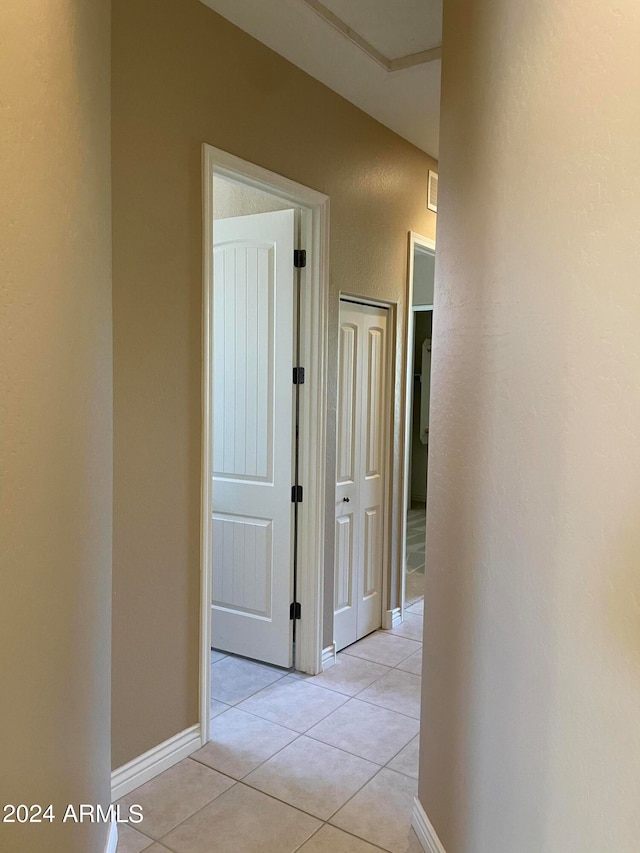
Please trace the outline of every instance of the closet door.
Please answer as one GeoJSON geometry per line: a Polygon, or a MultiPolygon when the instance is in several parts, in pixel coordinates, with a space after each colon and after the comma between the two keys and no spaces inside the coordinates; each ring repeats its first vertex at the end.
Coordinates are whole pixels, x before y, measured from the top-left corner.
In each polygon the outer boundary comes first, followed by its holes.
{"type": "Polygon", "coordinates": [[[388,431],[388,406],[387,309],[341,301],[340,312],[338,380],[336,512],[334,585],[334,637],[337,649],[341,649],[380,627],[382,620],[382,578],[387,549],[385,493],[388,431]]]}

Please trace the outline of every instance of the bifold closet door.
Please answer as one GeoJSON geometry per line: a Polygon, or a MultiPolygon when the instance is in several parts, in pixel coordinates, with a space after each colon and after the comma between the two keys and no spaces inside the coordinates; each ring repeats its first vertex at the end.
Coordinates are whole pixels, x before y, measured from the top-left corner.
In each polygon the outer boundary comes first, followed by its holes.
{"type": "Polygon", "coordinates": [[[386,544],[385,490],[388,430],[388,309],[344,301],[340,305],[338,372],[337,457],[334,591],[334,637],[338,651],[380,627],[382,622],[382,578],[387,549],[386,544]]]}

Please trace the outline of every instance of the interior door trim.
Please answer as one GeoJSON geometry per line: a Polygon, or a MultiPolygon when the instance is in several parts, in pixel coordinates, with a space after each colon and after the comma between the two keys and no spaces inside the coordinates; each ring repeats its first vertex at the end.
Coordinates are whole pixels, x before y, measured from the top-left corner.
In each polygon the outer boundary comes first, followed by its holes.
{"type": "Polygon", "coordinates": [[[412,368],[415,327],[415,310],[433,310],[433,305],[413,306],[413,284],[415,251],[417,246],[432,252],[436,251],[436,242],[411,230],[408,235],[408,251],[406,297],[406,320],[407,338],[403,361],[405,383],[402,418],[404,423],[402,449],[402,466],[401,511],[400,558],[400,602],[401,618],[404,617],[406,586],[406,566],[407,515],[409,507],[409,473],[411,449],[411,410],[413,390],[412,368]]]}
{"type": "Polygon", "coordinates": [[[210,720],[210,670],[211,586],[212,576],[210,534],[211,499],[207,473],[210,469],[212,454],[210,379],[211,375],[211,325],[213,266],[212,262],[214,198],[213,177],[217,176],[270,193],[300,209],[298,247],[307,251],[307,266],[301,270],[301,363],[306,367],[306,381],[300,403],[301,434],[300,439],[300,482],[304,484],[304,500],[299,509],[298,563],[300,568],[298,595],[304,618],[298,623],[296,647],[297,667],[304,672],[317,675],[322,669],[322,623],[324,576],[324,551],[326,428],[329,266],[329,197],[323,194],[205,143],[202,147],[203,205],[203,322],[201,506],[200,601],[200,727],[202,744],[208,743],[210,720]]]}

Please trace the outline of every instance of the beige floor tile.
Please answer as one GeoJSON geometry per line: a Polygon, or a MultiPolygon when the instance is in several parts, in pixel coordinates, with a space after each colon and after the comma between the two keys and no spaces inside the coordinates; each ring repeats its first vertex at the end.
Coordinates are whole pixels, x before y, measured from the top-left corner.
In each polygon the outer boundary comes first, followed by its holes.
{"type": "Polygon", "coordinates": [[[153,840],[142,834],[127,824],[120,824],[118,827],[118,838],[117,853],[140,853],[148,848],[154,843],[153,840]]]}
{"type": "Polygon", "coordinates": [[[405,589],[405,601],[406,605],[411,606],[424,599],[425,587],[425,575],[418,572],[409,572],[406,574],[405,589]]]}
{"type": "Polygon", "coordinates": [[[421,683],[421,677],[397,669],[393,669],[382,677],[359,695],[358,699],[407,715],[416,719],[420,719],[421,683]]]}
{"type": "Polygon", "coordinates": [[[374,846],[326,823],[316,834],[299,849],[299,853],[379,853],[381,848],[374,846]]]}
{"type": "Polygon", "coordinates": [[[215,699],[211,698],[210,701],[210,718],[213,718],[223,713],[228,710],[231,706],[228,705],[215,699]]]}
{"type": "Polygon", "coordinates": [[[300,737],[245,778],[245,783],[325,821],[363,786],[379,769],[377,765],[320,742],[304,737],[300,737]]]}
{"type": "Polygon", "coordinates": [[[347,697],[334,691],[315,686],[307,681],[290,676],[278,683],[249,698],[239,706],[243,710],[301,733],[305,731],[347,701],[347,697]]]}
{"type": "Polygon", "coordinates": [[[211,697],[229,705],[235,705],[284,677],[288,673],[251,661],[229,656],[211,665],[211,697]]]}
{"type": "Polygon", "coordinates": [[[253,853],[292,853],[320,827],[318,820],[247,786],[239,783],[167,835],[163,841],[176,853],[253,853]]]}
{"type": "Polygon", "coordinates": [[[399,625],[389,631],[395,636],[401,636],[422,643],[423,639],[423,627],[424,621],[423,616],[405,611],[403,622],[399,625]]]}
{"type": "Polygon", "coordinates": [[[387,764],[388,768],[417,780],[418,778],[419,756],[419,736],[417,736],[394,758],[387,764]]]}
{"type": "Polygon", "coordinates": [[[211,727],[210,742],[191,756],[192,759],[199,761],[235,779],[241,779],[285,746],[292,742],[298,735],[293,731],[243,711],[237,708],[232,708],[215,719],[211,727]]]}
{"type": "Polygon", "coordinates": [[[419,731],[419,721],[375,705],[360,701],[356,698],[351,700],[308,731],[306,735],[381,765],[387,764],[419,731]]]}
{"type": "MultiPolygon", "coordinates": [[[[169,849],[157,842],[150,847],[146,849],[145,853],[173,853],[169,849]]],[[[119,853],[119,849],[118,852],[119,853]]]]}
{"type": "Polygon", "coordinates": [[[331,823],[392,853],[407,853],[412,842],[411,835],[411,821],[414,798],[417,794],[417,782],[411,778],[384,768],[331,819],[331,823]]]}
{"type": "Polygon", "coordinates": [[[397,669],[421,676],[422,670],[422,648],[397,665],[397,669]]]}
{"type": "Polygon", "coordinates": [[[402,853],[424,853],[424,849],[418,839],[413,829],[412,828],[409,834],[408,843],[405,849],[402,853]]]}
{"type": "Polygon", "coordinates": [[[334,690],[349,696],[354,696],[388,671],[388,667],[371,661],[349,655],[345,655],[341,653],[337,657],[336,663],[321,674],[306,679],[308,683],[334,690]]]}
{"type": "Polygon", "coordinates": [[[387,631],[377,632],[366,637],[353,645],[346,648],[343,653],[393,667],[420,649],[420,644],[413,640],[396,636],[387,631]]]}
{"type": "Polygon", "coordinates": [[[222,793],[234,784],[233,780],[191,759],[185,759],[124,797],[119,802],[126,808],[133,804],[141,804],[144,817],[140,827],[143,832],[156,840],[222,793]]]}
{"type": "Polygon", "coordinates": [[[424,597],[417,600],[408,607],[407,606],[406,611],[420,615],[424,615],[424,597]]]}

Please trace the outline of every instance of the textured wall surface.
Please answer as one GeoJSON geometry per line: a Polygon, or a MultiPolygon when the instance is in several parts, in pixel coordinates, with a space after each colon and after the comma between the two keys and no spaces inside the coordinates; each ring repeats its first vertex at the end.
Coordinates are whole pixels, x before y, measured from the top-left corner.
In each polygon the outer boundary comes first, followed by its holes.
{"type": "MultiPolygon", "coordinates": [[[[425,208],[426,179],[433,160],[194,0],[115,0],[113,24],[114,390],[115,413],[113,763],[118,766],[197,721],[200,534],[202,253],[201,236],[201,143],[207,142],[331,196],[331,273],[328,426],[329,431],[328,484],[333,489],[338,298],[340,290],[400,302],[399,348],[403,345],[407,234],[411,229],[433,238],[436,217],[425,208]]],[[[334,498],[329,491],[328,563],[332,567],[334,498]]],[[[403,387],[397,360],[395,410],[399,414],[403,387]]],[[[398,426],[395,444],[397,470],[402,431],[398,426]]],[[[331,617],[332,587],[329,577],[326,610],[331,617]]]]}
{"type": "Polygon", "coordinates": [[[112,478],[111,280],[109,3],[92,0],[41,2],[34,0],[4,0],[0,6],[0,578],[0,803],[53,804],[58,819],[52,824],[0,824],[1,853],[102,853],[106,835],[105,825],[61,823],[66,803],[109,803],[111,554],[112,478]]]}
{"type": "Polygon", "coordinates": [[[640,8],[634,0],[541,0],[530,5],[503,0],[452,0],[445,4],[439,222],[435,304],[420,799],[450,853],[637,853],[640,843],[640,333],[640,8]]]}

